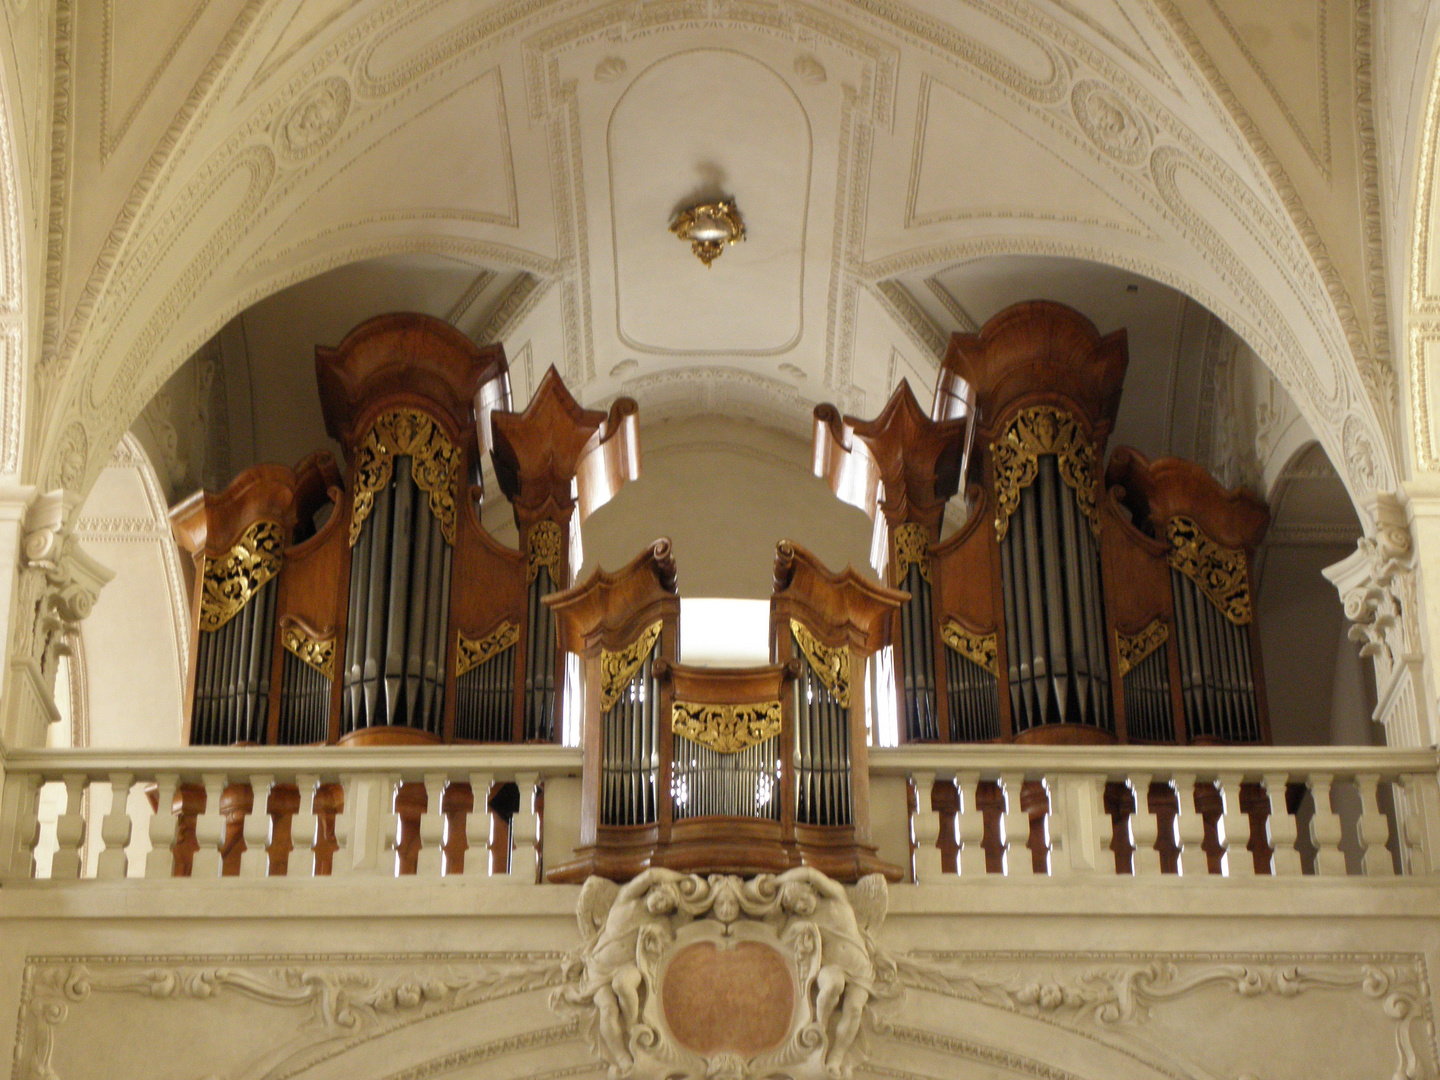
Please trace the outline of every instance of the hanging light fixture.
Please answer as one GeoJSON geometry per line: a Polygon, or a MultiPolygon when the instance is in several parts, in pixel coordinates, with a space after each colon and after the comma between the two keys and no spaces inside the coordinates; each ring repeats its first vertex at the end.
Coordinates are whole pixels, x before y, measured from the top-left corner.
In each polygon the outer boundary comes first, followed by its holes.
{"type": "Polygon", "coordinates": [[[693,253],[708,267],[720,255],[727,244],[731,245],[745,240],[745,227],[733,200],[698,205],[681,212],[669,229],[680,239],[690,242],[693,253]]]}

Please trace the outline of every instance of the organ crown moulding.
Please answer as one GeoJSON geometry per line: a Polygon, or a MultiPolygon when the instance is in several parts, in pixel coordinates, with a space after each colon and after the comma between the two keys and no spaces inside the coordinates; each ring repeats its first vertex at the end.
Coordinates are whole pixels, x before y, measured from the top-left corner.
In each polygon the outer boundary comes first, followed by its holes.
{"type": "Polygon", "coordinates": [[[745,239],[745,226],[733,200],[728,199],[713,203],[701,204],[681,212],[670,226],[670,230],[682,240],[689,241],[693,252],[708,268],[715,259],[719,257],[726,245],[732,245],[745,239]]]}

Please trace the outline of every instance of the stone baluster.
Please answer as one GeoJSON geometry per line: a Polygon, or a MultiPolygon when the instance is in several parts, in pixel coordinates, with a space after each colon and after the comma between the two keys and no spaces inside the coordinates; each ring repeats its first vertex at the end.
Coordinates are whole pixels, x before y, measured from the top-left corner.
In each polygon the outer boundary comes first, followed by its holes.
{"type": "Polygon", "coordinates": [[[466,838],[467,844],[463,872],[466,877],[488,877],[490,866],[489,850],[492,828],[492,821],[488,803],[489,793],[493,784],[493,773],[472,773],[469,777],[473,798],[473,806],[466,818],[466,838]]]}
{"type": "Polygon", "coordinates": [[[318,822],[314,810],[314,798],[320,781],[316,774],[298,774],[295,781],[298,793],[298,806],[291,820],[291,834],[292,850],[288,861],[287,876],[308,878],[314,876],[314,847],[318,822]]]}
{"type": "Polygon", "coordinates": [[[125,878],[127,872],[127,858],[125,850],[131,840],[132,826],[127,805],[134,774],[123,772],[109,774],[110,804],[107,812],[101,823],[100,834],[103,847],[98,859],[96,875],[97,879],[110,880],[125,878]]]}
{"type": "Polygon", "coordinates": [[[984,817],[978,805],[978,790],[981,776],[978,772],[962,772],[957,777],[960,801],[957,823],[960,847],[957,859],[957,868],[961,877],[976,880],[982,879],[987,872],[986,854],[983,847],[984,831],[984,817]]]}
{"type": "Polygon", "coordinates": [[[537,772],[519,773],[515,779],[520,795],[520,807],[512,818],[512,848],[510,873],[504,880],[513,884],[532,884],[536,883],[539,866],[539,819],[534,810],[534,803],[539,777],[537,772]]]}
{"type": "Polygon", "coordinates": [[[1208,873],[1207,857],[1204,850],[1205,828],[1203,816],[1199,808],[1197,796],[1197,776],[1193,773],[1175,773],[1174,784],[1176,795],[1177,816],[1175,821],[1179,853],[1177,870],[1181,875],[1202,876],[1208,873]]]}
{"type": "Polygon", "coordinates": [[[1316,851],[1315,863],[1317,875],[1326,876],[1343,876],[1347,873],[1344,854],[1340,847],[1343,837],[1343,823],[1332,807],[1331,794],[1334,777],[1329,774],[1318,773],[1311,777],[1310,786],[1314,804],[1314,814],[1311,824],[1311,835],[1316,851]]]}
{"type": "Polygon", "coordinates": [[[448,776],[443,773],[426,773],[423,778],[426,794],[426,804],[419,823],[420,849],[417,859],[416,872],[418,877],[437,878],[443,875],[445,818],[443,811],[443,798],[448,776]]]}
{"type": "Polygon", "coordinates": [[[1159,818],[1150,810],[1149,799],[1150,787],[1155,778],[1149,773],[1142,773],[1131,779],[1135,807],[1131,821],[1134,849],[1131,872],[1136,876],[1158,876],[1162,871],[1160,856],[1156,846],[1159,836],[1159,818]]]}
{"type": "Polygon", "coordinates": [[[174,859],[173,848],[177,821],[173,807],[174,798],[179,779],[176,773],[161,773],[156,776],[156,808],[149,824],[149,837],[151,849],[146,858],[145,878],[167,878],[174,875],[174,859]]]}
{"type": "Polygon", "coordinates": [[[1085,775],[1061,774],[1047,782],[1050,794],[1051,874],[1057,876],[1095,873],[1111,866],[1109,846],[1112,833],[1112,822],[1103,805],[1105,778],[1085,775]]]}
{"type": "Polygon", "coordinates": [[[939,813],[931,808],[931,795],[937,775],[933,772],[915,772],[910,775],[915,792],[916,808],[912,826],[915,843],[915,873],[916,883],[936,883],[942,878],[941,854],[938,847],[939,833],[939,813]]]}
{"type": "Polygon", "coordinates": [[[52,862],[51,879],[67,879],[83,877],[82,852],[86,831],[86,824],[83,804],[88,778],[82,774],[66,774],[63,779],[66,795],[65,809],[56,820],[56,839],[57,847],[52,862]]]}
{"type": "Polygon", "coordinates": [[[245,847],[240,859],[240,876],[248,878],[267,877],[269,868],[269,851],[272,821],[268,812],[269,793],[274,780],[273,775],[257,775],[251,778],[252,799],[251,808],[243,822],[243,836],[245,847]]]}
{"type": "Polygon", "coordinates": [[[1367,876],[1394,876],[1393,858],[1387,844],[1389,833],[1389,821],[1379,806],[1378,797],[1380,778],[1376,773],[1356,775],[1356,783],[1361,804],[1361,810],[1357,823],[1357,840],[1360,851],[1363,871],[1367,876]]]}
{"type": "Polygon", "coordinates": [[[1270,807],[1267,823],[1268,839],[1273,850],[1272,867],[1274,877],[1298,876],[1303,872],[1301,855],[1298,844],[1299,838],[1299,822],[1297,817],[1289,812],[1287,802],[1288,775],[1284,773],[1268,773],[1262,778],[1270,807]]]}
{"type": "Polygon", "coordinates": [[[40,784],[39,778],[32,774],[11,774],[4,777],[4,795],[3,818],[5,845],[0,851],[0,858],[6,859],[3,868],[9,877],[28,880],[34,877],[34,851],[39,841],[40,825],[38,811],[40,784]]]}
{"type": "Polygon", "coordinates": [[[355,822],[358,815],[357,806],[360,795],[360,778],[352,774],[343,774],[338,778],[342,791],[342,809],[336,813],[333,829],[337,848],[332,858],[331,877],[348,876],[354,872],[356,861],[356,835],[355,822]]]}
{"type": "Polygon", "coordinates": [[[1434,773],[1420,775],[1408,774],[1401,777],[1400,790],[1395,792],[1397,821],[1400,822],[1403,841],[1403,870],[1410,875],[1427,875],[1435,871],[1435,859],[1427,844],[1431,823],[1440,820],[1440,786],[1434,773]]]}
{"type": "Polygon", "coordinates": [[[1033,862],[1027,845],[1030,832],[1030,820],[1022,805],[1023,773],[1005,773],[1001,777],[1005,800],[1005,808],[1003,817],[1005,841],[1005,872],[1007,876],[1027,876],[1033,872],[1033,862]]]}
{"type": "Polygon", "coordinates": [[[196,817],[195,834],[198,849],[193,857],[191,877],[198,879],[216,878],[221,876],[222,868],[221,848],[225,834],[225,821],[220,806],[223,793],[227,785],[227,776],[219,773],[204,773],[202,779],[205,795],[205,809],[196,817]]]}
{"type": "Polygon", "coordinates": [[[1255,865],[1252,852],[1248,848],[1250,833],[1250,820],[1243,810],[1241,804],[1243,777],[1240,773],[1225,773],[1220,775],[1218,781],[1223,807],[1221,823],[1223,827],[1224,864],[1226,876],[1252,879],[1255,875],[1255,865]]]}

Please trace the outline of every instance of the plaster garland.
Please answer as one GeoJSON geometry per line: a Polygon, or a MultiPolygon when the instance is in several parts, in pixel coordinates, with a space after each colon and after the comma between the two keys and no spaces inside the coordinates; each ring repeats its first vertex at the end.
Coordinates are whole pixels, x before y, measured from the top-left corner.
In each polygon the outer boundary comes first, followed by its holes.
{"type": "MultiPolygon", "coordinates": [[[[56,1038],[73,1010],[98,994],[128,994],[159,1001],[217,1001],[233,995],[304,1014],[302,1035],[265,1074],[273,1080],[289,1077],[315,1063],[319,1050],[325,1057],[356,1043],[418,1020],[554,985],[560,978],[559,954],[544,952],[366,958],[365,963],[346,963],[344,957],[120,957],[30,958],[25,967],[21,1009],[21,1027],[14,1050],[14,1080],[59,1080],[52,1067],[56,1038]],[[398,974],[385,971],[386,961],[404,963],[407,970],[398,974]],[[426,971],[426,961],[442,965],[426,971]]],[[[521,1044],[527,1035],[500,1041],[521,1044]]],[[[490,1057],[507,1050],[494,1045],[490,1057]]]]}
{"type": "Polygon", "coordinates": [[[1437,1054],[1423,958],[1418,954],[1380,954],[1373,956],[1180,954],[1161,960],[1129,954],[1061,954],[1043,958],[1053,967],[1055,960],[1086,962],[1077,973],[1038,975],[1015,962],[1040,959],[1040,954],[999,955],[974,953],[914,952],[896,958],[901,982],[908,987],[972,1001],[1072,1027],[1102,1030],[1144,1026],[1156,1007],[1208,988],[1229,989],[1242,998],[1275,997],[1291,999],[1316,991],[1350,991],[1378,1004],[1382,1015],[1395,1023],[1396,1064],[1392,1080],[1414,1080],[1435,1070],[1437,1054]],[[1422,1048],[1430,1060],[1421,1062],[1422,1048]]]}

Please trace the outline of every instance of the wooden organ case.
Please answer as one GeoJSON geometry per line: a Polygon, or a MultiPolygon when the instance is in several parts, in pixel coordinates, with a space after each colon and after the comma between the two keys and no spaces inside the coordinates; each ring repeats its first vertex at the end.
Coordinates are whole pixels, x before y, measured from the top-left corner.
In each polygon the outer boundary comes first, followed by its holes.
{"type": "Polygon", "coordinates": [[[910,595],[897,613],[893,647],[876,665],[877,682],[893,697],[901,741],[1092,743],[1269,742],[1269,733],[1250,579],[1252,558],[1269,522],[1265,505],[1244,490],[1226,491],[1197,464],[1171,458],[1151,462],[1129,447],[1118,448],[1101,470],[1129,359],[1123,330],[1102,338],[1085,317],[1059,304],[1035,300],[1008,308],[974,334],[954,334],[928,416],[903,381],[877,419],[864,422],[824,404],[815,410],[815,468],[837,494],[876,519],[876,568],[910,595]],[[944,506],[964,481],[968,519],[953,535],[940,540],[944,506]]]}
{"type": "Polygon", "coordinates": [[[662,541],[614,574],[599,571],[583,584],[549,598],[563,646],[584,658],[586,709],[580,845],[575,859],[546,873],[551,882],[577,882],[595,874],[624,881],[649,866],[750,875],[808,864],[844,882],[878,871],[898,881],[900,869],[880,862],[870,841],[866,723],[861,683],[867,659],[890,641],[890,626],[906,594],[867,581],[852,570],[833,575],[803,548],[783,542],[777,552],[771,610],[771,665],[751,668],[698,667],[678,663],[679,604],[675,566],[668,541],[662,541]]]}
{"type": "Polygon", "coordinates": [[[638,472],[635,402],[620,398],[607,414],[580,408],[551,368],[523,413],[511,412],[505,356],[499,346],[477,347],[448,324],[425,316],[393,313],[361,323],[335,348],[317,348],[316,371],[327,430],[343,447],[345,477],[327,452],[316,453],[294,469],[262,464],[245,471],[222,493],[198,493],[171,512],[177,538],[196,560],[195,635],[189,686],[190,743],[198,745],[559,741],[565,665],[545,597],[569,585],[578,557],[578,523],[638,472]],[[478,516],[481,448],[489,449],[519,527],[520,550],[503,547],[484,530],[478,516]]]}

